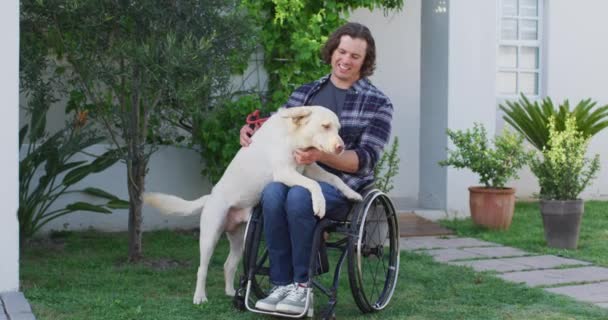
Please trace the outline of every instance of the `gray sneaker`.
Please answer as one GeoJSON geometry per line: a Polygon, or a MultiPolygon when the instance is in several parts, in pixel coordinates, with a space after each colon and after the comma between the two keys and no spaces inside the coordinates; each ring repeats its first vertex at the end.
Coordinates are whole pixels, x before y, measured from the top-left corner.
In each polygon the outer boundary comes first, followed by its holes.
{"type": "Polygon", "coordinates": [[[289,284],[291,285],[276,286],[272,289],[270,294],[265,298],[257,301],[254,308],[266,311],[276,311],[276,307],[278,303],[282,300],[295,288],[296,284],[289,284]]]}
{"type": "Polygon", "coordinates": [[[307,293],[307,287],[298,286],[297,283],[295,288],[291,290],[287,296],[276,305],[276,311],[278,312],[294,314],[299,314],[304,313],[306,303],[307,293]]]}

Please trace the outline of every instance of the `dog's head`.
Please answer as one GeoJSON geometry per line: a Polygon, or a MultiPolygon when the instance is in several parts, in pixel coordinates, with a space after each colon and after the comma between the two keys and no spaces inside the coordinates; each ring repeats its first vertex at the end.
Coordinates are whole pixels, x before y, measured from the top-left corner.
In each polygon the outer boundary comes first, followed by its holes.
{"type": "Polygon", "coordinates": [[[340,126],[339,120],[335,113],[325,107],[319,106],[303,106],[301,107],[284,108],[279,110],[280,117],[291,119],[289,123],[290,128],[290,132],[297,148],[303,148],[314,147],[326,153],[341,154],[344,150],[344,143],[338,133],[340,126]]]}

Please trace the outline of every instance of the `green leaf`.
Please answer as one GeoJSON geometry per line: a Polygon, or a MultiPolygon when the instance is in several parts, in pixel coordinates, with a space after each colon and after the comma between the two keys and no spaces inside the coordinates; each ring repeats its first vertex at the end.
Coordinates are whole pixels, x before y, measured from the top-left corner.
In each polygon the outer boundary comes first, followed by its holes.
{"type": "Polygon", "coordinates": [[[57,172],[58,173],[68,170],[81,165],[85,163],[87,163],[87,161],[83,160],[81,161],[76,161],[67,163],[60,166],[57,172]]]}
{"type": "Polygon", "coordinates": [[[109,214],[113,212],[107,209],[102,206],[90,204],[91,203],[81,202],[78,202],[67,205],[65,209],[73,212],[74,211],[86,211],[102,213],[109,214]]]}
{"type": "Polygon", "coordinates": [[[106,204],[107,207],[113,209],[129,209],[130,205],[131,204],[127,201],[119,199],[113,199],[106,204]]]}
{"type": "Polygon", "coordinates": [[[45,106],[45,110],[37,110],[37,112],[32,112],[30,122],[31,126],[31,130],[29,136],[30,143],[34,143],[44,136],[46,129],[46,115],[48,107],[45,106]]]}
{"type": "Polygon", "coordinates": [[[91,168],[92,172],[100,172],[106,169],[116,163],[120,158],[119,156],[120,154],[118,149],[113,149],[106,152],[100,156],[91,163],[91,168]]]}
{"type": "Polygon", "coordinates": [[[21,149],[23,142],[28,130],[28,125],[25,125],[20,129],[19,134],[19,149],[21,149]]]}
{"type": "Polygon", "coordinates": [[[85,188],[82,192],[86,194],[111,200],[119,200],[118,197],[101,189],[92,187],[87,187],[89,188],[85,188]]]}
{"type": "Polygon", "coordinates": [[[82,166],[75,169],[67,173],[63,179],[62,183],[66,186],[69,186],[74,184],[80,181],[88,175],[93,172],[93,169],[91,165],[85,165],[87,166],[82,166]]]}

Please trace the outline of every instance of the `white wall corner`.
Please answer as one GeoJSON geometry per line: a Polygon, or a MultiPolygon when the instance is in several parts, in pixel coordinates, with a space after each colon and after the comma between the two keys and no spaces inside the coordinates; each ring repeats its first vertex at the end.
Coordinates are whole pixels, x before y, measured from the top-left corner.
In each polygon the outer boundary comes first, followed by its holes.
{"type": "Polygon", "coordinates": [[[18,291],[19,287],[19,227],[17,218],[18,200],[18,168],[19,164],[18,155],[18,90],[19,76],[18,72],[19,60],[19,0],[5,0],[0,3],[0,41],[3,45],[3,50],[0,51],[0,94],[3,98],[3,115],[0,119],[2,134],[0,134],[0,145],[5,154],[0,158],[0,198],[3,205],[0,222],[0,292],[11,291],[18,291]]]}
{"type": "MultiPolygon", "coordinates": [[[[492,139],[496,130],[496,105],[495,86],[497,38],[496,29],[496,1],[474,0],[472,1],[450,1],[448,10],[449,16],[448,98],[448,128],[457,130],[472,128],[475,122],[483,124],[488,133],[488,138],[492,139]]],[[[447,210],[451,215],[462,216],[469,216],[468,198],[468,187],[479,184],[477,175],[468,170],[459,170],[450,167],[447,172],[447,210]]]]}

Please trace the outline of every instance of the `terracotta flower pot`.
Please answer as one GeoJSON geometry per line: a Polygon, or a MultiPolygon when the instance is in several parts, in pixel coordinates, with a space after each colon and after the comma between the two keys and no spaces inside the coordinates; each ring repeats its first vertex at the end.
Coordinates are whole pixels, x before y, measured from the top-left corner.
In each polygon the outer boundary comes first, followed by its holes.
{"type": "Polygon", "coordinates": [[[512,220],[514,210],[515,198],[515,188],[497,188],[475,187],[469,187],[470,195],[469,201],[472,220],[476,224],[492,229],[500,229],[505,230],[509,228],[512,220]]]}
{"type": "Polygon", "coordinates": [[[558,248],[573,249],[577,248],[577,244],[579,236],[581,218],[584,212],[584,203],[582,199],[576,200],[540,200],[540,209],[543,220],[545,238],[549,247],[558,248]]]}

